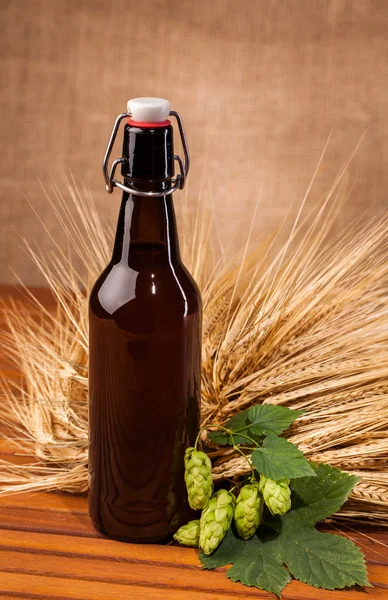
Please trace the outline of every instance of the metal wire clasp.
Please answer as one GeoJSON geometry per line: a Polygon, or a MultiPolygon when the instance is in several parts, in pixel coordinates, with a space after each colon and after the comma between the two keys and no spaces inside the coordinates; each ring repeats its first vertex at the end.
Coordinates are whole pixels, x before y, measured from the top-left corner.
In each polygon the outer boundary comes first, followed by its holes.
{"type": "MultiPolygon", "coordinates": [[[[126,161],[122,157],[114,160],[109,172],[109,160],[118,130],[123,119],[132,117],[131,113],[122,113],[116,119],[110,138],[103,162],[103,172],[106,185],[106,191],[111,194],[115,186],[129,193],[147,197],[158,197],[166,195],[166,190],[154,192],[147,192],[141,191],[130,185],[125,185],[116,179],[114,177],[117,166],[126,161]]],[[[174,159],[178,162],[180,173],[171,181],[172,186],[168,191],[169,195],[177,190],[184,188],[186,178],[188,174],[190,165],[190,159],[187,141],[185,133],[182,119],[179,113],[175,111],[170,111],[169,115],[174,116],[177,122],[180,134],[184,155],[184,161],[180,155],[174,155],[174,159]]]]}

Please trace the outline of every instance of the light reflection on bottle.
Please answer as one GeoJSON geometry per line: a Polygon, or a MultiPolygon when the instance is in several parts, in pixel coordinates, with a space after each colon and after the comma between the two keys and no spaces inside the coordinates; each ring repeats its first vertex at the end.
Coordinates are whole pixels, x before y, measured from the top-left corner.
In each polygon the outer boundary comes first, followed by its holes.
{"type": "Polygon", "coordinates": [[[184,291],[176,274],[171,258],[171,241],[169,231],[169,224],[167,204],[166,199],[166,195],[164,198],[164,203],[166,219],[167,235],[167,243],[168,257],[171,270],[178,285],[182,294],[184,300],[185,306],[184,315],[182,316],[186,317],[188,313],[188,304],[186,296],[184,291]]]}

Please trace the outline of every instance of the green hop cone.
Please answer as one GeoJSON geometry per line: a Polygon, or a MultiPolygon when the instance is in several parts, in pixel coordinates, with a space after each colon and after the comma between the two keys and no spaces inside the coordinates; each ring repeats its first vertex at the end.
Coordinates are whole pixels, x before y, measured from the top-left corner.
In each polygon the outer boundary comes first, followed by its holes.
{"type": "Polygon", "coordinates": [[[250,539],[256,531],[259,525],[262,516],[264,505],[263,499],[259,492],[259,482],[255,482],[243,486],[236,501],[236,505],[234,517],[237,533],[245,540],[250,539]]]}
{"type": "Polygon", "coordinates": [[[181,544],[187,546],[194,547],[198,547],[199,543],[200,520],[193,520],[188,523],[180,528],[173,537],[177,541],[181,544]]]}
{"type": "Polygon", "coordinates": [[[225,536],[231,524],[233,518],[235,502],[235,498],[233,494],[223,489],[212,496],[207,506],[202,512],[200,523],[200,532],[199,545],[205,554],[211,554],[219,545],[225,536]]]}
{"type": "Polygon", "coordinates": [[[281,516],[288,512],[291,507],[291,491],[289,487],[289,479],[281,479],[276,482],[261,475],[260,478],[259,489],[264,499],[265,503],[269,509],[272,515],[279,515],[281,516]]]}
{"type": "Polygon", "coordinates": [[[204,508],[208,502],[213,492],[213,482],[211,472],[211,462],[207,455],[203,452],[196,450],[190,446],[185,453],[185,479],[190,507],[197,510],[204,508]]]}

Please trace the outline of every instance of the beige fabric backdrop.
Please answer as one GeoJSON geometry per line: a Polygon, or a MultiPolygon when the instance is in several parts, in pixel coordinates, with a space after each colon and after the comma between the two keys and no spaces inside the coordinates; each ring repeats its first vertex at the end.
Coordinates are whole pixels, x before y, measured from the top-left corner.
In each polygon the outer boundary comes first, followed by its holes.
{"type": "Polygon", "coordinates": [[[384,213],[388,205],[388,0],[169,0],[120,1],[112,0],[0,0],[2,84],[0,134],[3,145],[0,166],[1,202],[1,245],[0,282],[13,281],[12,268],[28,283],[42,283],[39,275],[16,244],[19,235],[50,250],[52,246],[25,200],[26,194],[58,242],[63,244],[63,236],[44,199],[39,179],[46,185],[50,177],[63,189],[62,177],[71,171],[78,183],[84,182],[91,190],[102,213],[109,217],[117,212],[121,193],[105,194],[100,165],[114,117],[125,109],[127,98],[143,95],[168,96],[174,108],[183,114],[191,147],[193,166],[190,176],[190,195],[193,200],[203,187],[214,208],[222,237],[226,240],[239,228],[239,236],[245,236],[245,225],[259,197],[256,231],[261,236],[279,224],[292,204],[302,197],[331,128],[335,130],[310,200],[317,201],[366,130],[366,136],[351,169],[349,182],[355,185],[350,201],[338,218],[338,228],[360,213],[384,213]]]}

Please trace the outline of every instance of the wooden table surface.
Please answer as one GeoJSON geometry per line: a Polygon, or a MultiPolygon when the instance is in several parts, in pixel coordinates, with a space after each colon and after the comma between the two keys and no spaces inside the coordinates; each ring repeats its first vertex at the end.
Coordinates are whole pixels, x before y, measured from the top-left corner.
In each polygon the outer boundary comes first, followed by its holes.
{"type": "MultiPolygon", "coordinates": [[[[164,600],[203,600],[257,598],[275,598],[270,594],[229,581],[225,576],[226,567],[212,571],[202,571],[195,550],[171,546],[143,545],[126,544],[105,539],[93,529],[88,516],[86,497],[55,493],[36,493],[0,497],[0,600],[13,598],[38,599],[164,600]]],[[[346,532],[359,545],[366,555],[370,580],[375,587],[363,591],[359,589],[334,591],[318,590],[296,581],[291,582],[282,597],[289,600],[365,600],[366,596],[375,599],[388,599],[388,547],[388,530],[369,529],[366,533],[346,532]]],[[[0,458],[12,459],[14,455],[12,446],[0,439],[0,458]]],[[[0,369],[8,375],[10,371],[3,356],[0,352],[0,369]]],[[[8,294],[9,290],[0,288],[0,294],[8,294]]]]}

